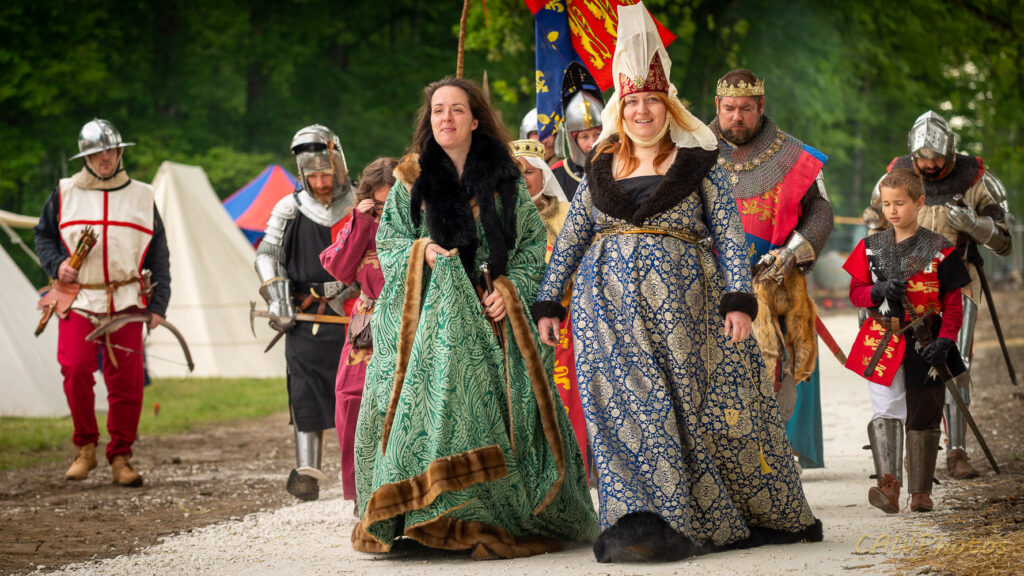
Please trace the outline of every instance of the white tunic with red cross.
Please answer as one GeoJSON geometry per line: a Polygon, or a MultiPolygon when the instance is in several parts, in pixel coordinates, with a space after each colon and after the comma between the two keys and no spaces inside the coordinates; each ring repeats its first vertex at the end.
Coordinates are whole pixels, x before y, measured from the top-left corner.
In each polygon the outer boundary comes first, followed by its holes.
{"type": "Polygon", "coordinates": [[[154,217],[154,191],[150,185],[132,179],[125,187],[111,191],[80,188],[74,185],[70,177],[60,180],[59,230],[62,241],[69,254],[73,254],[84,229],[90,225],[97,236],[97,241],[79,271],[77,282],[83,285],[72,305],[72,308],[103,315],[134,307],[145,308],[146,302],[142,292],[141,268],[153,235],[154,217]],[[139,280],[116,288],[108,300],[107,290],[98,286],[129,280],[139,280]]]}

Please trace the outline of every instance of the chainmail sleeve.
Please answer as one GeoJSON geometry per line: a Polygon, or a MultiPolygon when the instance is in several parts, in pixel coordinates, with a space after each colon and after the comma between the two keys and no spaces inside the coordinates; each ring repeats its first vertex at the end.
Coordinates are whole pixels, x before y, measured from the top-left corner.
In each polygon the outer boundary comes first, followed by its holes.
{"type": "Polygon", "coordinates": [[[816,257],[821,254],[834,228],[834,213],[832,205],[821,192],[816,180],[807,191],[801,203],[802,209],[802,216],[794,230],[807,240],[814,249],[816,257]]]}

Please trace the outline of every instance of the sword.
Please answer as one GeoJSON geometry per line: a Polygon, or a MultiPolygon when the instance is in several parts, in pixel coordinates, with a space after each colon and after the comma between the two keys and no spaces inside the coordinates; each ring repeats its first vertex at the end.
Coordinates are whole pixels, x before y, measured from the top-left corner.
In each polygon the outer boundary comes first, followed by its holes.
{"type": "MultiPolygon", "coordinates": [[[[998,466],[972,415],[969,410],[956,385],[957,378],[953,377],[947,365],[943,362],[937,367],[933,368],[938,374],[956,403],[996,474],[1001,473],[998,466]]],[[[905,294],[902,299],[902,304],[912,322],[905,328],[912,331],[918,343],[922,348],[932,342],[933,338],[930,330],[924,321],[925,317],[920,316],[905,294]]]]}
{"type": "Polygon", "coordinates": [[[1002,327],[999,323],[999,315],[995,313],[995,302],[992,301],[992,290],[988,286],[988,278],[985,277],[985,260],[982,259],[977,247],[974,243],[971,243],[972,250],[968,253],[968,257],[974,265],[978,272],[978,278],[981,282],[981,293],[985,295],[985,303],[988,304],[988,313],[992,318],[992,328],[995,328],[995,335],[999,342],[999,346],[1002,350],[1002,360],[1006,361],[1007,365],[1007,371],[1010,372],[1010,380],[1016,387],[1017,383],[1017,370],[1014,369],[1014,364],[1010,359],[1010,352],[1007,348],[1007,340],[1002,334],[1002,327]]]}
{"type": "MultiPolygon", "coordinates": [[[[977,248],[977,243],[967,234],[958,231],[958,239],[963,238],[963,242],[958,242],[958,248],[962,249],[967,260],[974,265],[977,271],[983,294],[986,301],[997,337],[1009,374],[1012,383],[1015,387],[1018,383],[1015,369],[1012,363],[1002,330],[991,292],[984,269],[984,261],[977,248]]],[[[955,204],[961,207],[967,207],[963,195],[957,194],[952,198],[955,204]]]]}
{"type": "MultiPolygon", "coordinates": [[[[339,316],[318,314],[300,313],[295,314],[295,320],[301,322],[323,323],[336,324],[348,324],[350,320],[348,316],[339,316]]],[[[256,310],[256,301],[250,301],[250,327],[255,338],[255,318],[259,317],[264,318],[269,318],[269,312],[262,310],[256,310]]],[[[265,348],[264,353],[270,350],[281,338],[287,332],[283,331],[278,331],[265,348]]]]}

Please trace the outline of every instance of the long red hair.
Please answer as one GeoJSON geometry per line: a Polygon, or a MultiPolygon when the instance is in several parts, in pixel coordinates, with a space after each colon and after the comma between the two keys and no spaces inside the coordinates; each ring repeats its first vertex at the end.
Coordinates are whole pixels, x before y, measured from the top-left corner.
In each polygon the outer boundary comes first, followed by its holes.
{"type": "MultiPolygon", "coordinates": [[[[607,139],[599,144],[594,155],[603,154],[617,154],[620,160],[620,167],[614,177],[618,178],[625,178],[639,167],[640,161],[635,155],[635,145],[631,139],[625,135],[623,114],[624,106],[620,100],[616,127],[619,137],[618,141],[607,139]]],[[[666,93],[660,92],[650,92],[659,98],[666,107],[666,121],[673,120],[684,129],[690,130],[694,128],[688,118],[683,115],[683,110],[669,99],[666,93]]],[[[655,171],[668,158],[672,155],[676,147],[671,138],[671,130],[668,130],[658,144],[659,149],[654,161],[655,171]]]]}

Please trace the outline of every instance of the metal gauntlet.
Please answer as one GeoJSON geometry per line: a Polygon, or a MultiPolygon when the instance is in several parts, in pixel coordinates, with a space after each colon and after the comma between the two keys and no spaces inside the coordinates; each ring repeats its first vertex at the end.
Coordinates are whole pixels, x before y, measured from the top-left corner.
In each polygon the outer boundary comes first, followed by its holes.
{"type": "Polygon", "coordinates": [[[259,292],[268,305],[269,321],[271,328],[278,331],[287,331],[295,325],[295,311],[291,295],[291,284],[280,268],[279,263],[268,254],[258,254],[255,263],[256,271],[262,282],[259,292]]]}
{"type": "Polygon", "coordinates": [[[795,262],[796,266],[803,268],[813,264],[817,256],[816,252],[810,241],[798,232],[794,231],[786,243],[785,247],[792,251],[795,258],[795,262]]]}

